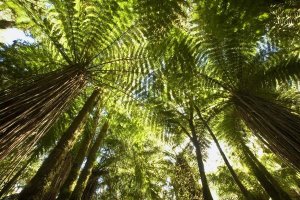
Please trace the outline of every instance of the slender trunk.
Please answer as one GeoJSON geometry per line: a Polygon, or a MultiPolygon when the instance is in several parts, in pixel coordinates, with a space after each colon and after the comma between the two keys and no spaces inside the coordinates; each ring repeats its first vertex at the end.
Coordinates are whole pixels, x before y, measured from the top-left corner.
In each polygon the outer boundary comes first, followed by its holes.
{"type": "Polygon", "coordinates": [[[276,190],[272,185],[266,178],[264,175],[255,164],[248,154],[245,154],[245,159],[247,163],[247,164],[250,168],[254,175],[266,192],[272,199],[276,200],[280,200],[280,199],[276,190]]]}
{"type": "Polygon", "coordinates": [[[275,179],[265,167],[253,154],[250,150],[250,154],[249,154],[251,157],[255,162],[260,169],[265,175],[271,183],[275,186],[276,190],[280,193],[281,198],[287,200],[291,200],[291,199],[287,192],[285,192],[278,182],[275,179]]]}
{"type": "Polygon", "coordinates": [[[257,168],[264,176],[268,181],[271,186],[272,184],[272,188],[274,188],[275,189],[277,193],[278,199],[287,200],[291,200],[291,199],[287,193],[283,190],[279,184],[273,177],[265,167],[260,162],[254,155],[250,150],[245,144],[242,144],[244,149],[244,151],[249,157],[249,161],[250,159],[252,163],[253,161],[256,167],[257,165],[257,168]]]}
{"type": "Polygon", "coordinates": [[[204,166],[202,153],[201,151],[201,147],[197,137],[196,131],[193,120],[193,113],[191,108],[191,110],[189,122],[189,126],[191,130],[192,135],[191,139],[194,146],[195,147],[196,157],[198,165],[200,176],[202,184],[203,194],[203,199],[206,200],[213,200],[213,198],[211,194],[207,179],[204,166]]]}
{"type": "Polygon", "coordinates": [[[262,98],[247,94],[241,93],[236,93],[234,97],[233,96],[233,101],[238,111],[240,116],[248,127],[253,130],[253,133],[267,145],[274,153],[279,155],[299,170],[300,168],[300,136],[299,132],[300,128],[300,117],[287,108],[274,103],[262,98]]]}
{"type": "Polygon", "coordinates": [[[83,192],[86,186],[88,179],[91,174],[92,170],[93,167],[97,157],[97,153],[102,142],[107,132],[108,128],[108,122],[105,122],[101,129],[101,130],[96,139],[92,147],[89,152],[86,163],[79,177],[75,188],[70,198],[70,200],[80,200],[83,192]]]}
{"type": "Polygon", "coordinates": [[[43,199],[45,194],[50,188],[51,181],[57,172],[57,170],[65,158],[70,149],[72,148],[79,134],[81,129],[88,116],[88,114],[92,109],[98,100],[100,95],[99,90],[95,90],[89,98],[68,129],[63,135],[56,146],[51,152],[47,158],[39,169],[36,174],[27,185],[20,194],[19,200],[36,200],[43,199]]]}
{"type": "Polygon", "coordinates": [[[100,176],[105,174],[107,172],[96,167],[94,167],[92,171],[91,175],[88,180],[85,188],[82,195],[81,200],[91,200],[93,196],[93,195],[96,191],[98,184],[98,180],[100,177],[100,176]]]}
{"type": "Polygon", "coordinates": [[[71,169],[72,165],[73,157],[71,153],[69,152],[65,159],[57,171],[57,173],[51,181],[51,183],[50,188],[44,196],[43,200],[55,200],[58,193],[62,185],[66,179],[71,169]]]}
{"type": "Polygon", "coordinates": [[[199,170],[202,186],[203,192],[203,196],[204,200],[213,200],[208,183],[206,176],[204,167],[203,158],[201,151],[200,145],[197,139],[193,139],[192,141],[194,145],[195,149],[197,162],[199,170]]]}
{"type": "Polygon", "coordinates": [[[20,169],[4,186],[0,192],[0,198],[6,194],[8,193],[8,192],[22,174],[29,164],[34,160],[35,156],[36,155],[32,155],[30,158],[20,169]]]}
{"type": "Polygon", "coordinates": [[[47,132],[69,103],[78,93],[84,86],[86,82],[84,70],[77,67],[70,67],[65,69],[56,71],[27,80],[20,84],[21,86],[10,88],[4,91],[0,92],[0,161],[6,157],[13,151],[17,149],[21,149],[23,150],[18,152],[24,156],[28,155],[37,141],[47,132]]]}
{"type": "Polygon", "coordinates": [[[85,136],[82,141],[79,149],[75,159],[72,165],[72,168],[66,180],[60,190],[60,193],[57,199],[60,200],[64,200],[69,199],[71,195],[74,188],[74,185],[78,177],[80,172],[80,168],[88,151],[89,150],[91,145],[90,145],[94,137],[100,116],[100,112],[97,106],[93,120],[93,124],[91,130],[88,130],[87,134],[85,136]]]}
{"type": "Polygon", "coordinates": [[[245,157],[245,160],[257,179],[260,183],[261,185],[270,197],[274,200],[286,200],[283,198],[281,198],[280,194],[276,189],[273,184],[269,181],[265,175],[260,169],[252,158],[249,154],[250,151],[248,147],[242,142],[241,145],[242,145],[242,149],[244,153],[245,157]]]}
{"type": "Polygon", "coordinates": [[[196,106],[195,107],[196,111],[201,121],[204,125],[213,139],[228,169],[230,171],[231,175],[235,182],[236,183],[246,199],[248,200],[252,200],[256,199],[246,188],[242,183],[235,172],[228,160],[219,143],[215,135],[208,124],[207,123],[202,116],[200,109],[196,106]]]}

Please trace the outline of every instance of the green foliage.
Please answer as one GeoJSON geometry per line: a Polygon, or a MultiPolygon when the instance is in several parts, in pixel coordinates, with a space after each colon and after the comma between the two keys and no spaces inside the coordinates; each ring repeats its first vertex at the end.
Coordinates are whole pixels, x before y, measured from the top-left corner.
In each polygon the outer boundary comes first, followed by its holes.
{"type": "MultiPolygon", "coordinates": [[[[218,195],[225,199],[244,199],[244,197],[237,186],[234,183],[228,171],[225,167],[226,166],[222,166],[220,167],[219,167],[217,172],[213,174],[209,174],[209,177],[214,184],[217,188],[218,195]]],[[[250,190],[255,197],[259,199],[267,199],[268,197],[260,187],[259,183],[255,180],[253,176],[248,176],[247,172],[243,171],[235,170],[236,172],[243,182],[250,190]]]]}
{"type": "MultiPolygon", "coordinates": [[[[220,141],[230,148],[224,150],[240,180],[257,199],[269,199],[268,195],[249,163],[249,155],[242,149],[248,147],[258,159],[254,161],[258,167],[260,161],[284,190],[293,198],[299,198],[299,169],[289,166],[291,162],[295,165],[300,151],[298,131],[299,123],[299,87],[300,66],[299,36],[300,32],[299,3],[295,0],[270,0],[262,1],[240,0],[187,1],[175,0],[103,0],[71,1],[51,0],[36,1],[26,0],[1,1],[0,9],[8,11],[13,25],[29,33],[35,42],[16,41],[11,45],[0,44],[0,96],[5,103],[0,102],[0,116],[10,115],[9,111],[2,112],[11,99],[15,100],[19,93],[8,94],[12,91],[19,91],[26,95],[16,102],[25,110],[18,111],[14,120],[20,119],[17,124],[39,124],[39,121],[28,119],[26,113],[31,110],[39,114],[55,102],[63,102],[62,98],[51,98],[55,95],[66,95],[64,106],[58,108],[57,115],[50,115],[44,119],[48,124],[44,132],[37,128],[28,134],[22,146],[17,144],[10,155],[0,161],[0,181],[9,180],[27,161],[30,154],[34,154],[37,158],[18,179],[16,186],[10,189],[10,194],[15,193],[17,187],[23,187],[35,173],[37,166],[48,154],[71,123],[91,92],[96,88],[100,88],[101,98],[99,106],[102,110],[100,124],[109,119],[110,126],[107,136],[97,154],[97,164],[93,166],[91,185],[93,199],[199,199],[203,197],[194,151],[188,141],[197,138],[205,161],[209,156],[208,151],[211,140],[204,124],[208,123],[220,141]],[[75,79],[65,69],[78,70],[83,81],[82,87],[62,87],[75,79]],[[23,88],[30,88],[32,83],[37,83],[32,88],[40,89],[39,85],[44,85],[39,94],[27,93],[23,88]],[[64,78],[61,82],[50,85],[51,73],[64,78]],[[31,100],[46,91],[45,100],[31,100]],[[198,107],[203,117],[197,116],[194,107],[198,107]],[[192,136],[192,123],[195,127],[196,137],[192,136]],[[22,99],[31,99],[24,105],[22,99]],[[74,96],[67,96],[70,92],[74,92],[74,96]]],[[[209,186],[213,185],[221,199],[245,199],[224,165],[220,165],[216,171],[208,175],[209,186]]],[[[83,137],[91,131],[92,123],[88,119],[85,129],[70,153],[75,154],[83,137]]],[[[21,135],[16,131],[14,137],[21,135]]]]}

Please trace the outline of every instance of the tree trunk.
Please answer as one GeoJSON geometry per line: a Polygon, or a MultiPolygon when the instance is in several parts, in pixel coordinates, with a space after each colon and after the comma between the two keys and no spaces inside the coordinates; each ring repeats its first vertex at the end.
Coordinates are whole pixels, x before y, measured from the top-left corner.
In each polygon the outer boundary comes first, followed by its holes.
{"type": "Polygon", "coordinates": [[[242,149],[244,153],[245,157],[245,160],[257,179],[260,183],[261,185],[270,197],[274,200],[286,200],[286,199],[281,197],[280,193],[279,193],[274,185],[269,181],[265,175],[257,165],[250,155],[250,151],[248,147],[245,145],[243,141],[242,140],[241,146],[242,144],[242,149]]]}
{"type": "Polygon", "coordinates": [[[202,182],[203,198],[205,200],[213,200],[208,183],[206,176],[204,167],[203,158],[201,151],[200,145],[197,139],[193,139],[192,141],[194,145],[196,154],[196,157],[198,165],[201,181],[202,182]]]}
{"type": "Polygon", "coordinates": [[[99,98],[100,94],[99,90],[95,90],[89,98],[68,129],[63,135],[56,146],[51,152],[47,158],[39,169],[36,174],[27,185],[20,194],[19,200],[38,200],[43,199],[46,192],[50,189],[49,187],[54,176],[56,175],[57,171],[66,157],[66,156],[69,151],[73,146],[81,130],[83,125],[87,118],[89,113],[97,102],[99,98]]]}
{"type": "Polygon", "coordinates": [[[265,175],[268,179],[275,187],[278,192],[279,192],[282,199],[291,200],[291,199],[288,194],[288,193],[284,191],[282,187],[280,185],[274,178],[261,162],[255,157],[251,151],[250,152],[249,154],[251,157],[255,162],[260,169],[265,175]]]}
{"type": "Polygon", "coordinates": [[[72,167],[70,173],[69,173],[67,178],[60,190],[60,193],[57,199],[60,200],[64,200],[69,199],[71,195],[74,188],[74,185],[78,177],[80,172],[80,168],[89,149],[90,149],[90,145],[94,137],[100,116],[100,112],[97,106],[93,120],[93,124],[91,130],[88,130],[87,134],[85,136],[82,141],[79,149],[75,159],[72,165],[72,167]]]}
{"type": "Polygon", "coordinates": [[[259,170],[261,175],[262,174],[263,174],[265,178],[266,179],[267,179],[269,183],[272,187],[273,189],[271,190],[275,189],[277,193],[277,199],[287,200],[291,200],[291,199],[287,193],[283,190],[279,184],[273,177],[269,172],[260,162],[253,154],[247,146],[243,143],[243,147],[245,154],[247,154],[249,157],[250,162],[255,162],[251,165],[255,165],[258,171],[259,170]]]}
{"type": "Polygon", "coordinates": [[[92,170],[93,167],[97,157],[97,153],[102,142],[107,132],[108,128],[108,122],[105,122],[102,127],[100,132],[97,137],[92,147],[89,152],[86,163],[79,177],[75,188],[70,198],[70,200],[80,200],[83,192],[86,186],[88,179],[91,174],[92,170]]]}
{"type": "Polygon", "coordinates": [[[211,194],[207,179],[205,172],[204,166],[202,153],[201,151],[201,147],[197,137],[196,131],[193,120],[193,115],[192,108],[190,112],[189,126],[191,130],[192,135],[191,139],[194,146],[195,147],[196,157],[198,165],[200,176],[202,184],[203,195],[203,199],[206,200],[213,200],[213,198],[211,194]]]}
{"type": "Polygon", "coordinates": [[[84,86],[86,82],[84,70],[77,67],[70,67],[65,69],[56,71],[27,80],[20,84],[21,86],[10,88],[4,91],[0,91],[0,160],[1,160],[8,156],[13,150],[21,149],[23,150],[18,152],[24,156],[29,154],[32,149],[28,147],[34,146],[37,141],[47,132],[69,103],[78,93],[84,86]]]}
{"type": "Polygon", "coordinates": [[[70,151],[57,171],[55,176],[54,177],[51,181],[50,189],[48,190],[44,196],[43,200],[55,200],[58,193],[62,185],[66,179],[71,169],[72,165],[73,157],[71,153],[70,151]]]}
{"type": "Polygon", "coordinates": [[[81,200],[91,200],[93,196],[93,195],[96,191],[98,184],[98,178],[99,180],[100,176],[106,174],[104,173],[108,173],[106,171],[99,169],[96,167],[94,167],[92,171],[91,175],[88,180],[85,188],[82,195],[81,200]]]}
{"type": "Polygon", "coordinates": [[[231,175],[235,182],[236,183],[246,199],[248,200],[252,200],[256,199],[246,188],[242,183],[235,172],[228,160],[219,143],[215,135],[208,124],[207,123],[202,116],[200,109],[196,106],[195,107],[196,111],[201,121],[204,125],[213,139],[224,161],[227,167],[231,174],[231,175]]]}
{"type": "Polygon", "coordinates": [[[237,109],[240,116],[248,127],[253,130],[253,133],[265,143],[275,154],[279,154],[282,158],[286,160],[299,170],[300,168],[300,136],[299,132],[300,128],[300,117],[297,115],[292,113],[289,109],[274,103],[262,98],[247,94],[240,93],[236,93],[234,97],[233,96],[233,101],[237,109]]]}

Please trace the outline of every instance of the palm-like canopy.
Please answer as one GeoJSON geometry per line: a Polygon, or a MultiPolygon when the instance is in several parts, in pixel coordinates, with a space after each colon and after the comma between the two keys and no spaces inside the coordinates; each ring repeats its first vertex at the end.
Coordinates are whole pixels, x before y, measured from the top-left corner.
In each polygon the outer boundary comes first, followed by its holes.
{"type": "MultiPolygon", "coordinates": [[[[240,117],[253,132],[258,137],[262,139],[269,148],[291,162],[295,167],[299,168],[299,157],[294,155],[299,155],[299,145],[300,139],[298,134],[300,118],[296,113],[281,103],[277,92],[278,84],[287,83],[291,80],[297,80],[299,77],[299,51],[295,50],[291,53],[286,51],[278,45],[271,43],[273,40],[264,36],[256,35],[252,35],[249,29],[237,26],[233,29],[226,24],[212,23],[223,29],[217,30],[211,26],[210,22],[201,20],[207,15],[201,13],[195,17],[194,27],[192,31],[174,31],[179,39],[175,39],[172,35],[171,46],[165,53],[165,59],[160,71],[167,77],[174,76],[166,81],[170,88],[181,87],[181,91],[188,91],[189,95],[196,96],[197,93],[201,94],[205,89],[215,96],[209,98],[215,98],[208,107],[215,107],[219,110],[228,105],[234,106],[238,112],[240,117]],[[217,34],[220,30],[222,35],[217,34]],[[186,82],[187,86],[182,88],[186,82]],[[175,77],[178,81],[176,85],[175,77]]],[[[226,12],[220,12],[218,19],[226,16],[226,12]]],[[[166,88],[159,80],[156,85],[166,88]]],[[[202,4],[199,4],[198,9],[201,9],[202,4]]],[[[219,4],[212,5],[213,8],[219,4]]]]}
{"type": "Polygon", "coordinates": [[[232,47],[230,39],[224,39],[229,41],[230,45],[226,45],[226,40],[222,50],[212,48],[212,53],[209,53],[208,62],[204,70],[209,77],[218,81],[229,96],[229,100],[233,104],[248,127],[252,129],[256,135],[266,141],[267,145],[275,152],[279,153],[299,168],[298,163],[299,158],[293,155],[299,155],[299,137],[297,133],[299,126],[299,116],[295,114],[289,109],[281,105],[276,92],[276,82],[285,82],[299,75],[298,69],[299,63],[298,58],[292,58],[288,60],[284,59],[279,60],[276,52],[268,52],[269,54],[276,54],[270,56],[266,55],[261,55],[260,52],[255,53],[255,48],[247,48],[248,44],[244,45],[240,42],[232,47]]]}
{"type": "MultiPolygon", "coordinates": [[[[151,126],[144,121],[153,121],[162,128],[155,131],[170,138],[178,145],[188,138],[192,141],[202,182],[202,197],[206,200],[212,199],[209,186],[216,177],[206,178],[204,162],[210,138],[216,143],[224,141],[238,152],[236,157],[250,169],[266,192],[261,197],[269,196],[289,200],[289,196],[248,148],[247,143],[252,142],[253,135],[260,140],[261,148],[269,148],[299,170],[300,156],[300,119],[296,103],[282,94],[282,87],[290,88],[291,82],[299,81],[299,39],[294,37],[299,31],[299,5],[294,1],[269,0],[262,2],[224,0],[216,1],[188,1],[168,0],[164,1],[150,0],[134,1],[99,0],[77,1],[46,0],[38,2],[27,0],[15,0],[4,4],[16,11],[16,15],[35,40],[32,44],[16,42],[11,46],[3,46],[0,52],[1,89],[0,98],[0,159],[6,168],[0,171],[8,181],[13,170],[5,170],[24,160],[35,149],[35,156],[42,149],[48,149],[54,145],[61,133],[65,132],[54,149],[63,149],[60,156],[53,150],[32,180],[42,180],[39,176],[51,163],[51,157],[67,161],[76,150],[86,131],[79,134],[81,125],[86,123],[86,130],[91,126],[95,133],[98,129],[85,120],[94,114],[92,103],[84,103],[85,97],[93,91],[98,95],[92,102],[101,105],[101,116],[118,116],[118,111],[124,108],[129,112],[110,122],[109,133],[115,135],[106,141],[98,152],[91,154],[99,163],[93,167],[93,172],[87,176],[81,189],[86,186],[83,198],[90,198],[98,186],[103,192],[103,196],[120,193],[129,198],[163,198],[164,185],[175,170],[165,170],[162,152],[149,137],[152,133],[145,129],[139,130],[141,126],[151,126]],[[131,115],[137,104],[142,105],[148,114],[143,116],[131,115]],[[164,176],[155,176],[162,171],[169,173],[164,176]],[[130,119],[124,123],[124,115],[130,119]],[[78,115],[74,114],[84,105],[78,115]],[[132,132],[123,137],[123,132],[132,132]],[[67,137],[69,142],[62,142],[67,137]]],[[[67,174],[62,174],[72,165],[56,161],[44,176],[47,187],[45,191],[38,192],[30,198],[38,198],[49,193],[55,197],[67,174]],[[57,185],[52,190],[48,185],[57,185]]],[[[231,189],[241,192],[246,199],[255,199],[256,192],[250,185],[256,181],[241,181],[242,173],[235,173],[224,153],[219,145],[219,150],[239,190],[233,185],[231,189]]],[[[176,153],[178,162],[167,165],[190,170],[186,178],[194,182],[191,187],[183,181],[172,186],[190,188],[189,192],[174,195],[201,196],[195,190],[197,186],[185,156],[176,153]]],[[[31,181],[27,188],[34,190],[38,182],[31,181]]],[[[27,196],[25,188],[20,198],[27,196]]],[[[80,164],[87,155],[83,152],[80,164]]]]}
{"type": "Polygon", "coordinates": [[[30,29],[38,44],[26,49],[21,59],[33,56],[38,53],[40,59],[27,60],[27,66],[39,66],[40,72],[49,72],[21,82],[22,87],[11,87],[2,93],[1,114],[1,157],[3,158],[14,149],[26,145],[30,149],[49,128],[71,101],[87,84],[120,89],[129,94],[130,88],[138,82],[138,74],[147,72],[148,68],[139,65],[141,59],[145,57],[141,47],[142,35],[135,25],[135,15],[130,10],[131,3],[111,1],[90,1],[86,2],[72,1],[57,1],[43,2],[17,1],[18,8],[25,11],[28,17],[35,25],[30,29]],[[24,123],[24,118],[32,119],[24,123]],[[31,136],[29,144],[26,139],[31,136]]]}

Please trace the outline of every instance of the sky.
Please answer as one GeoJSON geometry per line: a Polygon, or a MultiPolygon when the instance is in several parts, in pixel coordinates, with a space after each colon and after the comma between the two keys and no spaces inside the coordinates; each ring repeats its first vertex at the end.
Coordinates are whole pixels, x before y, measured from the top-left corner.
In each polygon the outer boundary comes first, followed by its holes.
{"type": "Polygon", "coordinates": [[[20,39],[25,41],[32,42],[35,40],[29,36],[28,36],[22,31],[16,28],[8,28],[6,29],[0,29],[0,42],[2,42],[6,44],[12,44],[14,40],[20,39]]]}
{"type": "MultiPolygon", "coordinates": [[[[212,143],[207,151],[208,153],[208,159],[204,162],[205,168],[206,173],[213,173],[217,171],[217,167],[221,165],[222,165],[222,160],[221,155],[220,155],[216,145],[214,144],[216,143],[212,143]]],[[[211,184],[210,186],[211,188],[211,192],[214,200],[218,200],[219,198],[215,189],[211,184]]]]}

